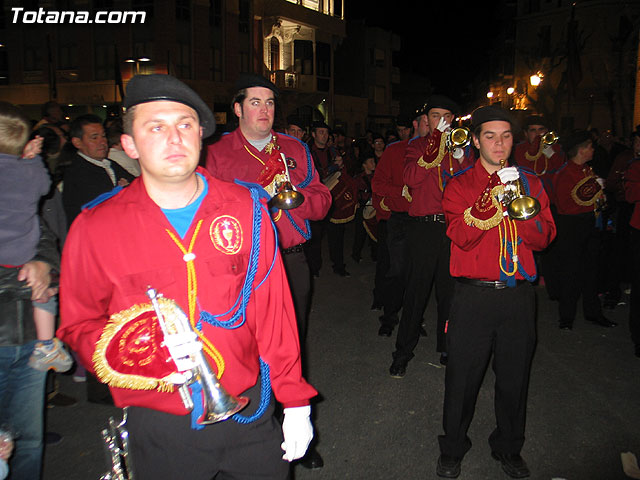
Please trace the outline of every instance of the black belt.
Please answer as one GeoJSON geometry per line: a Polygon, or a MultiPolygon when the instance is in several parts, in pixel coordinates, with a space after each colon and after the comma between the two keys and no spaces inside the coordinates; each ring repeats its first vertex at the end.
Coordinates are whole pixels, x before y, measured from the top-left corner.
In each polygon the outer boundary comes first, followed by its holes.
{"type": "MultiPolygon", "coordinates": [[[[507,282],[501,281],[490,281],[474,279],[463,277],[455,277],[456,280],[461,283],[479,287],[498,289],[503,289],[508,288],[507,282]]],[[[529,282],[525,280],[516,280],[516,285],[519,286],[529,282]]]]}
{"type": "Polygon", "coordinates": [[[418,221],[425,222],[429,222],[446,223],[445,216],[444,214],[432,214],[434,215],[417,216],[411,217],[418,221]]]}
{"type": "Polygon", "coordinates": [[[303,252],[303,244],[299,244],[289,248],[283,249],[281,249],[281,254],[286,255],[294,253],[298,253],[303,252]]]}

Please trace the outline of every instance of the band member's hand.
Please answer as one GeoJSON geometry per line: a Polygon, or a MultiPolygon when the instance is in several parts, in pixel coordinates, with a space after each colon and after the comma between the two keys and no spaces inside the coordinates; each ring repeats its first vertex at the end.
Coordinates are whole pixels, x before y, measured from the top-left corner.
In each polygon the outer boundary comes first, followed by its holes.
{"type": "Polygon", "coordinates": [[[22,157],[29,159],[33,158],[37,155],[42,152],[42,146],[44,138],[41,136],[37,136],[28,142],[24,147],[22,157]]]}
{"type": "Polygon", "coordinates": [[[36,301],[45,302],[49,299],[49,295],[46,293],[51,282],[50,265],[41,261],[31,261],[22,266],[19,272],[17,279],[20,281],[26,281],[26,285],[32,289],[32,300],[36,301]]]}
{"type": "Polygon", "coordinates": [[[551,145],[547,145],[545,144],[542,149],[542,152],[544,156],[548,159],[550,159],[554,154],[555,153],[551,145]]]}
{"type": "Polygon", "coordinates": [[[194,369],[196,366],[194,359],[196,354],[202,349],[202,345],[195,332],[185,332],[183,333],[173,334],[165,336],[164,343],[176,365],[179,372],[183,372],[194,369]]]}
{"type": "Polygon", "coordinates": [[[444,117],[441,117],[439,122],[436,128],[441,132],[445,133],[444,132],[450,127],[450,124],[445,121],[444,117]]]}
{"type": "Polygon", "coordinates": [[[281,445],[282,450],[285,452],[282,459],[290,462],[304,456],[313,437],[313,429],[310,419],[310,406],[284,408],[284,418],[282,427],[283,431],[284,441],[281,445]]]}
{"type": "Polygon", "coordinates": [[[516,167],[506,167],[498,170],[497,174],[500,179],[501,183],[505,184],[511,182],[518,180],[519,176],[520,176],[518,171],[516,167]]]}
{"type": "Polygon", "coordinates": [[[600,177],[596,177],[596,181],[604,191],[605,188],[605,181],[604,179],[600,177]]]}

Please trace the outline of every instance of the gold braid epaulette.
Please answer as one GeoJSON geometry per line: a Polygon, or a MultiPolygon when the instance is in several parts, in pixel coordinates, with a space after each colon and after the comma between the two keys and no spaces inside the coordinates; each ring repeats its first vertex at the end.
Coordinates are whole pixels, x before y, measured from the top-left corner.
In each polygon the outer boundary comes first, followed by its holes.
{"type": "Polygon", "coordinates": [[[525,157],[528,161],[532,161],[533,162],[537,161],[540,157],[542,155],[543,145],[542,141],[540,141],[539,148],[538,152],[534,155],[529,154],[528,151],[525,151],[525,157]]]}
{"type": "Polygon", "coordinates": [[[439,166],[443,160],[446,152],[445,151],[446,138],[445,135],[441,135],[440,144],[437,157],[432,162],[428,163],[423,160],[423,156],[420,157],[417,162],[418,165],[426,169],[430,169],[439,166]]]}
{"type": "MultiPolygon", "coordinates": [[[[155,310],[149,302],[144,304],[137,304],[126,310],[113,314],[105,326],[97,343],[92,359],[97,378],[102,382],[114,387],[126,389],[141,390],[149,390],[156,389],[161,392],[172,392],[174,387],[168,376],[160,379],[131,374],[124,374],[112,369],[106,357],[106,351],[111,341],[118,332],[132,320],[144,313],[155,310]]],[[[158,298],[159,305],[169,308],[174,308],[175,304],[170,300],[163,298],[158,298]]]]}
{"type": "Polygon", "coordinates": [[[495,214],[490,218],[483,220],[475,218],[471,213],[472,206],[466,209],[463,216],[465,223],[469,226],[474,226],[479,229],[484,230],[489,230],[497,226],[502,222],[504,217],[503,213],[502,204],[498,201],[497,196],[504,193],[504,185],[496,185],[491,191],[491,203],[493,208],[497,208],[495,214]]]}
{"type": "Polygon", "coordinates": [[[380,201],[380,208],[385,211],[390,211],[390,210],[386,204],[384,202],[385,198],[382,198],[380,201]]]}
{"type": "Polygon", "coordinates": [[[403,187],[402,193],[402,197],[404,197],[407,201],[411,203],[412,201],[412,197],[409,191],[409,187],[405,184],[403,187]]]}

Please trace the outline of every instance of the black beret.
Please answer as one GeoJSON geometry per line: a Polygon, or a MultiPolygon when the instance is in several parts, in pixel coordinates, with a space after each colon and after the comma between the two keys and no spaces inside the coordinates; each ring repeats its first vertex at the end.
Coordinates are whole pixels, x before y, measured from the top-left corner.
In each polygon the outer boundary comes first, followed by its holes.
{"type": "Polygon", "coordinates": [[[449,98],[443,95],[432,95],[428,100],[424,106],[422,113],[428,114],[429,110],[434,108],[438,108],[448,110],[453,113],[457,113],[460,109],[456,102],[449,98]]]}
{"type": "Polygon", "coordinates": [[[397,117],[395,123],[397,127],[404,127],[411,128],[412,126],[413,119],[412,119],[407,116],[402,115],[402,116],[397,117]]]}
{"type": "Polygon", "coordinates": [[[276,86],[270,81],[264,77],[256,74],[242,73],[237,79],[235,87],[236,91],[239,91],[247,88],[256,87],[262,87],[267,88],[273,91],[276,97],[280,94],[276,86]]]}
{"type": "Polygon", "coordinates": [[[323,121],[314,121],[311,126],[312,129],[323,128],[329,129],[329,126],[323,121]]]}
{"type": "Polygon", "coordinates": [[[530,126],[533,125],[541,125],[546,127],[549,128],[549,126],[545,118],[541,115],[530,115],[525,118],[524,125],[525,128],[530,126]]]}
{"type": "Polygon", "coordinates": [[[123,107],[127,109],[139,104],[155,101],[171,101],[184,104],[194,109],[198,114],[200,126],[203,127],[203,138],[210,137],[215,131],[216,125],[214,115],[204,101],[189,87],[181,81],[174,77],[163,74],[152,74],[150,75],[136,75],[128,83],[123,107]]]}
{"type": "Polygon", "coordinates": [[[508,122],[513,126],[516,124],[510,112],[500,107],[492,105],[477,108],[477,109],[472,112],[472,128],[475,129],[482,124],[491,121],[504,121],[508,122]]]}
{"type": "Polygon", "coordinates": [[[578,145],[582,144],[589,140],[592,140],[592,136],[588,131],[584,130],[578,130],[560,139],[560,143],[564,151],[568,153],[572,149],[578,145]]]}
{"type": "Polygon", "coordinates": [[[291,125],[295,125],[303,129],[305,128],[305,124],[299,116],[295,115],[290,115],[286,118],[286,122],[287,126],[291,125]]]}

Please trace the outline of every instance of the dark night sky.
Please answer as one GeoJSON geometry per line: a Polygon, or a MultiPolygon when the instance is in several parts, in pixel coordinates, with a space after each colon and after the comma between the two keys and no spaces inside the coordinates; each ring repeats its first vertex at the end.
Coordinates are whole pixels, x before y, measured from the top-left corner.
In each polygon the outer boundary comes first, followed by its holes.
{"type": "Polygon", "coordinates": [[[402,50],[400,54],[400,67],[402,71],[411,70],[428,75],[436,92],[447,94],[455,98],[459,98],[458,92],[475,77],[470,72],[481,72],[481,78],[488,78],[486,66],[491,52],[491,47],[501,27],[499,19],[499,2],[479,2],[469,3],[434,1],[413,2],[395,1],[402,9],[391,10],[388,4],[375,3],[369,0],[345,0],[345,14],[348,19],[365,19],[367,25],[380,27],[398,34],[402,39],[402,50]]]}

